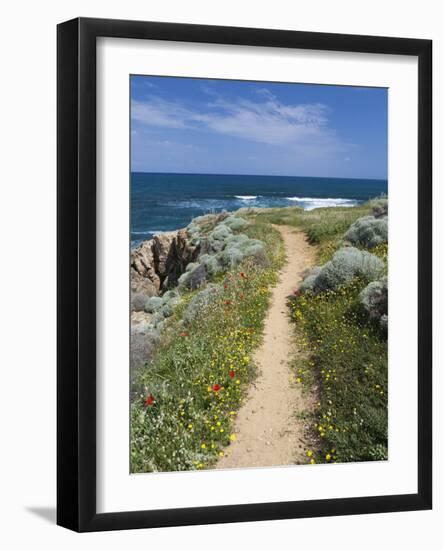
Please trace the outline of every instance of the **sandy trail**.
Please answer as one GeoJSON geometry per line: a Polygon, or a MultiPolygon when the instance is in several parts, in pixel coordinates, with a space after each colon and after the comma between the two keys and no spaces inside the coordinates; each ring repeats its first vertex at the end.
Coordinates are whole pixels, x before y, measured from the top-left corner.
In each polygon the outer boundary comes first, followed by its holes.
{"type": "Polygon", "coordinates": [[[217,469],[287,465],[306,462],[306,451],[305,429],[302,421],[295,417],[296,412],[312,408],[313,398],[303,393],[301,387],[295,383],[294,375],[289,366],[291,359],[298,351],[294,345],[293,330],[288,315],[287,298],[300,284],[302,271],[314,264],[314,250],[307,242],[305,235],[287,226],[275,226],[280,232],[283,238],[286,251],[287,261],[280,273],[279,281],[273,291],[270,307],[265,322],[263,342],[253,356],[259,370],[256,382],[250,389],[244,404],[238,413],[234,428],[237,438],[227,449],[225,455],[217,464],[217,469]]]}

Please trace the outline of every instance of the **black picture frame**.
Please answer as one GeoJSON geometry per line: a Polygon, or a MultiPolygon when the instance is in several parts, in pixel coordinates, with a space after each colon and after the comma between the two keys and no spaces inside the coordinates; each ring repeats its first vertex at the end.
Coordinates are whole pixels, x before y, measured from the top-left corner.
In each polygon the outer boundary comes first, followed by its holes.
{"type": "Polygon", "coordinates": [[[57,524],[78,532],[312,517],[431,509],[432,503],[432,222],[432,42],[428,40],[228,27],[100,19],[78,18],[58,25],[57,132],[58,229],[57,351],[57,524]],[[418,60],[418,381],[418,492],[414,494],[220,506],[112,513],[96,513],[96,504],[96,204],[96,41],[97,37],[106,37],[287,48],[416,56],[418,60]]]}

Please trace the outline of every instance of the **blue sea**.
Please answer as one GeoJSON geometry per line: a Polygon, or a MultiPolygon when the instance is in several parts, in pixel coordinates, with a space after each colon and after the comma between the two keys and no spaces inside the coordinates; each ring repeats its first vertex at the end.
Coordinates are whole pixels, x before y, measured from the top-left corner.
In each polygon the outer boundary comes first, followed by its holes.
{"type": "Polygon", "coordinates": [[[225,210],[232,211],[244,207],[277,207],[298,206],[308,210],[321,207],[345,206],[353,206],[379,195],[387,192],[387,180],[269,176],[245,175],[221,175],[133,172],[131,176],[131,246],[135,246],[142,241],[152,238],[153,234],[183,228],[196,216],[225,210]]]}

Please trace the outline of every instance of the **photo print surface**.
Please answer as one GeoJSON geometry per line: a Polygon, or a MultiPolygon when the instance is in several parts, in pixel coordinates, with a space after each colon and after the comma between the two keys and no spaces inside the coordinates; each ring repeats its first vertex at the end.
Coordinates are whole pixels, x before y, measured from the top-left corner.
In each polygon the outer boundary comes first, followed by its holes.
{"type": "Polygon", "coordinates": [[[131,187],[130,268],[130,345],[131,415],[130,468],[132,473],[329,464],[388,460],[388,272],[387,89],[325,85],[134,75],[130,77],[131,187]]]}

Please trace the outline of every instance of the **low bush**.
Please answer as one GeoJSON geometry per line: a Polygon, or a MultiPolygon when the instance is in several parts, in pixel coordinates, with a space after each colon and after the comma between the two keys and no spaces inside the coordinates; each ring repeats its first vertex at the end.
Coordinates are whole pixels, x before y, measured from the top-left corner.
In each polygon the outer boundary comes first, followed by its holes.
{"type": "Polygon", "coordinates": [[[211,303],[216,299],[222,288],[221,285],[209,283],[206,287],[195,295],[191,300],[185,310],[183,314],[183,320],[185,323],[189,323],[193,321],[197,316],[203,314],[204,309],[211,303]]]}
{"type": "Polygon", "coordinates": [[[208,275],[206,267],[204,264],[200,264],[188,272],[188,276],[186,281],[186,285],[189,289],[194,290],[199,288],[205,284],[207,280],[207,275],[208,275]]]}
{"type": "Polygon", "coordinates": [[[222,267],[218,260],[218,258],[214,255],[212,256],[207,254],[200,257],[200,259],[201,263],[205,265],[209,276],[213,277],[222,271],[222,267]]]}
{"type": "Polygon", "coordinates": [[[371,206],[373,216],[377,218],[383,217],[388,215],[388,201],[387,197],[379,197],[369,202],[370,208],[371,206]]]}
{"type": "Polygon", "coordinates": [[[308,272],[303,280],[300,290],[305,291],[303,292],[309,291],[314,292],[317,277],[323,268],[319,266],[316,266],[311,269],[308,272]]]}
{"type": "Polygon", "coordinates": [[[362,246],[366,248],[372,248],[388,241],[388,220],[386,216],[382,217],[366,216],[355,221],[344,235],[344,239],[355,245],[362,246]]]}
{"type": "Polygon", "coordinates": [[[171,301],[165,302],[162,306],[157,312],[156,315],[161,315],[164,319],[169,317],[173,315],[174,309],[174,303],[171,299],[171,301]]]}
{"type": "Polygon", "coordinates": [[[194,290],[202,286],[209,280],[221,272],[237,267],[247,258],[254,258],[264,268],[268,263],[265,250],[265,245],[261,240],[251,238],[244,233],[234,234],[230,227],[242,228],[250,225],[244,219],[234,216],[230,216],[216,226],[206,237],[201,240],[201,248],[204,252],[200,257],[197,263],[192,263],[187,266],[185,273],[181,275],[178,281],[179,287],[194,290]],[[241,223],[237,224],[240,219],[241,223]]]}
{"type": "Polygon", "coordinates": [[[231,215],[222,222],[222,224],[228,226],[231,230],[236,231],[243,229],[248,225],[248,222],[244,219],[240,217],[235,215],[231,215]]]}
{"type": "Polygon", "coordinates": [[[162,297],[163,301],[168,301],[179,297],[179,293],[177,289],[172,289],[165,292],[162,297]]]}
{"type": "Polygon", "coordinates": [[[388,315],[386,314],[387,315],[382,315],[379,322],[380,326],[380,327],[383,331],[387,332],[388,328],[388,315]]]}
{"type": "Polygon", "coordinates": [[[233,267],[237,266],[242,262],[245,257],[241,250],[234,246],[230,247],[227,247],[217,255],[217,259],[223,270],[227,270],[233,267]]]}
{"type": "Polygon", "coordinates": [[[388,290],[387,279],[383,278],[382,280],[370,282],[360,293],[360,300],[368,314],[370,318],[380,324],[384,329],[387,322],[388,302],[388,290]]]}
{"type": "Polygon", "coordinates": [[[145,294],[141,293],[131,293],[131,310],[134,311],[143,311],[145,308],[146,303],[148,299],[148,298],[145,294]]]}
{"type": "Polygon", "coordinates": [[[149,313],[153,313],[157,311],[163,304],[163,301],[162,297],[157,296],[153,296],[146,301],[145,307],[145,311],[149,313]]]}
{"type": "Polygon", "coordinates": [[[216,241],[226,241],[232,234],[232,232],[230,228],[223,224],[218,224],[208,237],[211,242],[216,241]]]}
{"type": "Polygon", "coordinates": [[[336,252],[330,261],[324,265],[311,271],[308,276],[303,282],[301,286],[302,291],[322,292],[330,290],[334,290],[356,278],[369,282],[375,280],[381,276],[385,269],[385,265],[383,261],[373,254],[351,247],[345,247],[336,252]]]}

